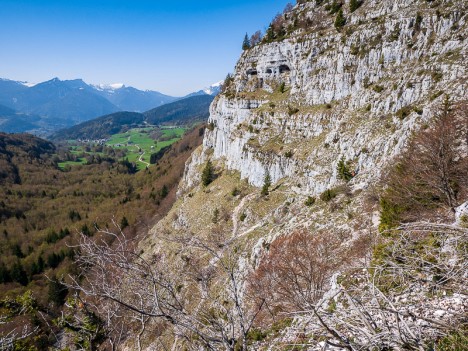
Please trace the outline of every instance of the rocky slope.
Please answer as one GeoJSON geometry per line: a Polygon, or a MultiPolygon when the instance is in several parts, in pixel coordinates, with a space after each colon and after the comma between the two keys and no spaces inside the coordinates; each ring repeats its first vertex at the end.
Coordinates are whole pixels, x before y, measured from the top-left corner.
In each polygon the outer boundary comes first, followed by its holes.
{"type": "MultiPolygon", "coordinates": [[[[341,6],[347,23],[338,30],[334,25],[336,14],[330,14],[330,1],[303,1],[283,16],[286,33],[278,40],[267,40],[245,51],[237,64],[232,80],[226,82],[223,93],[214,100],[203,146],[194,152],[186,167],[184,178],[179,187],[179,199],[167,217],[155,226],[143,246],[148,256],[168,246],[164,238],[187,233],[199,238],[208,238],[214,234],[236,243],[239,265],[245,271],[256,267],[274,239],[304,228],[311,233],[324,231],[349,246],[363,235],[376,229],[379,219],[377,208],[366,204],[375,184],[391,161],[403,151],[411,135],[427,125],[447,93],[454,102],[466,98],[466,70],[467,44],[466,1],[366,0],[351,14],[348,0],[341,6]],[[209,159],[215,164],[217,178],[206,187],[200,184],[202,171],[209,159]],[[341,159],[347,162],[353,177],[347,184],[338,177],[337,166],[341,159]],[[328,189],[332,190],[332,200],[323,197],[310,207],[304,204],[308,197],[317,197],[328,189]],[[269,173],[272,183],[269,196],[262,196],[260,189],[269,173]]],[[[171,258],[176,262],[181,259],[176,252],[171,258]]]]}

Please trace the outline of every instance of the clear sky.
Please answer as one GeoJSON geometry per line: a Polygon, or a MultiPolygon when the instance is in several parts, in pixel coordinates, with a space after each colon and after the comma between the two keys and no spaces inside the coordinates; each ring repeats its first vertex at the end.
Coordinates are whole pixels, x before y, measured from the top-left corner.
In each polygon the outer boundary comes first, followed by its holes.
{"type": "Polygon", "coordinates": [[[153,0],[0,0],[0,78],[38,83],[58,76],[62,80],[80,78],[89,83],[121,83],[141,89],[157,90],[170,95],[179,96],[198,90],[224,78],[233,68],[241,52],[241,44],[246,31],[250,34],[259,29],[265,29],[275,14],[283,10],[288,0],[212,0],[200,1],[178,0],[167,1],[153,0]]]}

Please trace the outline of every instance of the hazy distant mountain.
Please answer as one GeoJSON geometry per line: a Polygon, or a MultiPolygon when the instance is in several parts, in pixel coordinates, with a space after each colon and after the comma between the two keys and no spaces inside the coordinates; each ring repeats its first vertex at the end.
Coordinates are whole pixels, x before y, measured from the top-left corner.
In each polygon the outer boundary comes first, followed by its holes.
{"type": "Polygon", "coordinates": [[[151,110],[144,113],[147,123],[152,124],[183,124],[206,121],[209,116],[209,107],[214,98],[213,96],[205,94],[206,95],[194,96],[190,97],[167,104],[151,110]]]}
{"type": "Polygon", "coordinates": [[[104,115],[123,110],[142,112],[176,100],[178,98],[169,96],[153,91],[142,91],[131,87],[127,87],[122,84],[92,86],[80,79],[63,81],[57,78],[38,84],[32,84],[4,79],[0,79],[0,104],[15,111],[6,114],[4,111],[0,124],[0,131],[33,131],[43,135],[47,135],[56,130],[73,125],[104,115]],[[40,116],[33,119],[27,119],[26,115],[40,116]]]}
{"type": "MultiPolygon", "coordinates": [[[[46,136],[57,130],[78,124],[97,117],[120,111],[142,112],[157,108],[166,104],[197,96],[213,97],[219,93],[222,82],[216,83],[206,88],[182,98],[165,95],[156,91],[143,91],[123,84],[99,85],[89,85],[80,79],[72,80],[62,80],[55,78],[42,83],[36,84],[0,79],[0,104],[15,111],[8,114],[4,113],[0,123],[0,131],[27,131],[46,136]]],[[[185,102],[158,113],[158,118],[164,115],[167,120],[177,119],[182,115],[182,119],[188,114],[202,110],[207,111],[207,107],[212,99],[192,100],[193,107],[188,107],[185,102]]],[[[208,116],[204,114],[190,117],[194,120],[201,120],[208,116]]]]}
{"type": "Polygon", "coordinates": [[[34,116],[18,113],[12,109],[2,105],[0,105],[0,130],[5,132],[12,133],[16,133],[34,130],[40,128],[39,125],[40,117],[34,116]]]}
{"type": "Polygon", "coordinates": [[[207,120],[209,115],[209,107],[214,98],[214,96],[206,95],[196,96],[179,100],[159,107],[146,112],[142,114],[133,112],[119,112],[97,118],[59,131],[52,135],[51,139],[58,140],[97,139],[106,138],[114,134],[142,125],[191,125],[198,122],[203,122],[207,120]]]}
{"type": "MultiPolygon", "coordinates": [[[[64,81],[54,78],[52,80],[28,87],[25,83],[6,80],[0,80],[0,103],[20,113],[31,115],[39,116],[41,121],[40,125],[44,132],[68,126],[106,114],[114,112],[119,110],[119,108],[97,93],[95,89],[88,85],[80,79],[74,80],[64,81]]],[[[38,128],[36,123],[34,128],[29,128],[32,126],[20,125],[16,126],[16,130],[27,131],[38,128]]],[[[0,130],[7,131],[5,124],[1,124],[0,130]]]]}
{"type": "Polygon", "coordinates": [[[0,78],[0,104],[12,108],[16,100],[20,94],[28,89],[28,87],[24,85],[24,83],[19,82],[0,78]]]}
{"type": "Polygon", "coordinates": [[[42,83],[36,85],[23,92],[15,105],[15,109],[28,113],[33,113],[51,119],[59,119],[68,125],[72,125],[102,115],[118,111],[119,108],[103,97],[96,93],[95,89],[88,85],[80,79],[74,80],[62,81],[55,77],[55,79],[42,83]]]}
{"type": "Polygon", "coordinates": [[[126,111],[142,112],[177,100],[178,98],[162,94],[156,91],[152,91],[148,90],[144,91],[131,87],[127,87],[122,84],[113,84],[109,85],[97,85],[93,86],[99,94],[107,99],[121,110],[126,111]]]}

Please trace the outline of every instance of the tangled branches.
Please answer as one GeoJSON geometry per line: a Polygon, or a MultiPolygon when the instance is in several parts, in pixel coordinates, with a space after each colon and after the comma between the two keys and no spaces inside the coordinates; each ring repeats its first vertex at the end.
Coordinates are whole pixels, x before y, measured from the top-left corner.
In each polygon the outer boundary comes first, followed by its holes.
{"type": "Polygon", "coordinates": [[[311,344],[320,337],[326,338],[328,344],[351,350],[394,348],[425,350],[431,347],[437,341],[451,334],[466,330],[468,322],[466,315],[468,293],[466,289],[466,281],[468,277],[468,230],[457,226],[431,223],[412,223],[392,230],[377,248],[372,265],[342,278],[336,289],[329,294],[307,312],[299,313],[312,332],[311,344]]]}
{"type": "Polygon", "coordinates": [[[122,336],[122,330],[138,328],[136,344],[138,349],[142,349],[142,339],[150,324],[158,330],[157,335],[161,335],[166,332],[186,344],[188,348],[214,350],[243,350],[247,349],[247,336],[261,304],[256,312],[245,308],[242,302],[244,291],[242,282],[245,278],[239,266],[243,259],[232,250],[230,242],[215,238],[208,240],[202,240],[190,235],[166,238],[168,245],[173,245],[178,253],[179,259],[169,259],[163,254],[155,254],[150,257],[145,256],[134,241],[128,239],[122,231],[115,233],[108,231],[102,231],[97,239],[83,235],[79,246],[80,252],[77,262],[85,274],[80,277],[71,277],[72,283],[70,287],[80,292],[87,302],[106,322],[108,330],[117,332],[108,337],[116,343],[122,336]]]}

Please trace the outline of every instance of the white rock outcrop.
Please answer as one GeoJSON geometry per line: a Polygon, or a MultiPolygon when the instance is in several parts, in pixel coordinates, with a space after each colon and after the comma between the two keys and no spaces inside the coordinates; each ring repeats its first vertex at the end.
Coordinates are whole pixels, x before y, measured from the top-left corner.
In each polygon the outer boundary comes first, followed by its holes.
{"type": "Polygon", "coordinates": [[[237,170],[255,186],[261,186],[268,171],[274,183],[286,177],[298,193],[315,195],[337,184],[336,166],[341,156],[350,162],[357,175],[353,181],[355,187],[365,187],[377,179],[389,160],[403,149],[410,135],[430,120],[436,107],[444,98],[444,92],[450,92],[453,101],[466,96],[466,19],[459,7],[448,1],[442,12],[416,0],[378,1],[365,1],[363,8],[347,16],[347,26],[340,32],[322,21],[330,21],[323,9],[312,2],[296,6],[294,13],[302,13],[313,22],[309,35],[299,28],[289,39],[260,45],[244,52],[236,67],[233,86],[213,102],[209,121],[213,129],[207,131],[203,144],[203,150],[193,156],[181,189],[192,187],[198,181],[200,165],[210,158],[223,161],[228,169],[237,170]],[[278,93],[278,88],[283,81],[287,90],[284,94],[278,93]]]}

